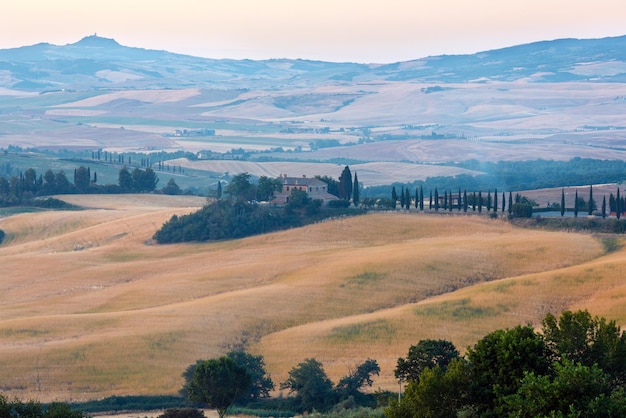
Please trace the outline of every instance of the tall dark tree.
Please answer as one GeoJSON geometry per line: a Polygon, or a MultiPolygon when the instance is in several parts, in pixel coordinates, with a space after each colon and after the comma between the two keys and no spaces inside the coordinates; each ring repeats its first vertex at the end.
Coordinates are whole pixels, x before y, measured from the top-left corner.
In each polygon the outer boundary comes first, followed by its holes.
{"type": "Polygon", "coordinates": [[[352,193],[353,185],[352,180],[352,176],[349,167],[345,166],[339,178],[339,198],[346,200],[350,200],[352,193]]]}
{"type": "Polygon", "coordinates": [[[503,192],[502,195],[502,211],[504,214],[506,207],[506,199],[505,192],[503,192]]]}
{"type": "Polygon", "coordinates": [[[353,187],[353,193],[352,198],[354,206],[359,206],[360,200],[360,185],[357,177],[357,173],[355,172],[354,176],[353,187]]]}
{"type": "Polygon", "coordinates": [[[563,217],[565,212],[565,198],[564,189],[562,189],[561,201],[561,205],[560,209],[561,217],[563,217]]]}
{"type": "Polygon", "coordinates": [[[398,197],[397,194],[395,187],[396,186],[392,186],[391,195],[391,206],[393,210],[394,208],[395,210],[398,197]]]}
{"type": "Polygon", "coordinates": [[[602,208],[601,209],[602,217],[603,219],[606,218],[606,196],[603,196],[602,208]]]}
{"type": "Polygon", "coordinates": [[[434,198],[435,211],[438,211],[439,209],[439,196],[437,187],[435,187],[434,198]]]}
{"type": "Polygon", "coordinates": [[[574,216],[576,217],[578,216],[579,204],[579,200],[577,191],[577,189],[575,193],[574,208],[574,216]]]}
{"type": "Polygon", "coordinates": [[[622,203],[620,197],[620,195],[619,186],[617,190],[616,203],[616,215],[617,219],[620,219],[622,210],[622,203]]]}
{"type": "Polygon", "coordinates": [[[494,194],[494,202],[493,206],[494,210],[494,213],[497,213],[498,211],[498,194],[497,189],[495,189],[494,194]]]}
{"type": "Polygon", "coordinates": [[[405,190],[403,185],[400,194],[400,201],[401,209],[404,209],[405,205],[405,190]]]}
{"type": "Polygon", "coordinates": [[[419,190],[417,187],[415,190],[415,208],[419,210],[419,201],[420,195],[419,190]]]}
{"type": "Polygon", "coordinates": [[[588,215],[591,216],[593,212],[597,209],[596,204],[593,198],[593,188],[591,184],[590,187],[589,193],[588,210],[588,215]]]}
{"type": "Polygon", "coordinates": [[[221,181],[218,181],[216,192],[216,196],[219,200],[222,196],[222,186],[221,181]]]}
{"type": "Polygon", "coordinates": [[[76,190],[80,193],[85,193],[89,189],[91,178],[89,170],[85,166],[81,166],[74,170],[74,183],[76,190]]]}
{"type": "Polygon", "coordinates": [[[446,189],[444,192],[443,207],[444,212],[448,207],[448,193],[446,189]]]}
{"type": "Polygon", "coordinates": [[[433,195],[431,190],[429,193],[429,210],[432,210],[433,206],[433,195]]]}
{"type": "Polygon", "coordinates": [[[424,197],[423,186],[420,185],[420,201],[419,206],[420,204],[420,210],[423,211],[424,209],[424,197]]]}
{"type": "Polygon", "coordinates": [[[408,186],[405,190],[405,206],[408,211],[410,208],[411,202],[411,198],[408,186]]]}
{"type": "Polygon", "coordinates": [[[125,166],[118,172],[118,184],[122,192],[128,193],[133,191],[133,178],[129,170],[125,166]]]}
{"type": "Polygon", "coordinates": [[[487,212],[490,212],[492,207],[492,202],[490,190],[488,192],[486,205],[487,209],[487,212]]]}
{"type": "Polygon", "coordinates": [[[483,201],[482,193],[483,192],[479,191],[478,196],[478,212],[481,213],[482,213],[483,201]]]}

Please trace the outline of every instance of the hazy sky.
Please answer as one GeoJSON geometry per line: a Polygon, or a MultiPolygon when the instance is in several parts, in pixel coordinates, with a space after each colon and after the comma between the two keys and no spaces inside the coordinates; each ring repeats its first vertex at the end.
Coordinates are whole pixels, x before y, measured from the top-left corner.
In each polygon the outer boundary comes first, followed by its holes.
{"type": "Polygon", "coordinates": [[[86,35],[95,34],[116,40],[123,45],[163,50],[205,57],[242,59],[295,58],[372,63],[398,62],[432,55],[468,53],[542,40],[570,37],[579,38],[595,38],[626,35],[626,2],[621,0],[247,0],[2,0],[0,7],[0,48],[10,48],[44,42],[60,45],[76,42],[86,35]]]}

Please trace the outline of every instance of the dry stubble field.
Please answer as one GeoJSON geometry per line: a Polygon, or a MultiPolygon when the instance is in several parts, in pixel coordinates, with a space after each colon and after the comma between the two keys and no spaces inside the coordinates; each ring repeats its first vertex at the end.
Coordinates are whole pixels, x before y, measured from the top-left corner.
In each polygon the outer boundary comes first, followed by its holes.
{"type": "Polygon", "coordinates": [[[181,372],[197,359],[219,356],[238,343],[247,343],[249,351],[263,355],[274,382],[284,381],[290,368],[309,356],[319,359],[334,382],[366,357],[378,360],[382,371],[373,388],[395,389],[393,370],[396,360],[421,338],[446,338],[462,350],[493,329],[527,323],[538,325],[547,312],[583,308],[626,324],[626,258],[623,250],[606,254],[601,240],[590,235],[520,229],[500,220],[477,216],[383,213],[331,221],[302,228],[228,242],[155,245],[149,238],[170,215],[190,212],[205,202],[200,198],[140,195],[106,196],[67,196],[63,199],[88,207],[82,211],[21,214],[0,220],[0,227],[9,237],[0,248],[2,267],[0,275],[0,391],[23,398],[70,401],[133,394],[175,394],[181,386],[181,372]]]}

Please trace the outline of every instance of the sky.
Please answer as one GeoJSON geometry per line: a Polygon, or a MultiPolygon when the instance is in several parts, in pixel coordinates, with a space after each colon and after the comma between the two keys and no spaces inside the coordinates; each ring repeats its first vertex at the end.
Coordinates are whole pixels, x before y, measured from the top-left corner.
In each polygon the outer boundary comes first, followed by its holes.
{"type": "Polygon", "coordinates": [[[66,45],[92,34],[114,39],[122,45],[173,52],[210,58],[256,59],[295,58],[340,62],[385,63],[404,61],[435,55],[465,54],[538,41],[565,38],[597,38],[626,35],[626,2],[622,0],[189,0],[2,0],[0,11],[0,49],[11,48],[45,42],[57,45],[66,45]]]}

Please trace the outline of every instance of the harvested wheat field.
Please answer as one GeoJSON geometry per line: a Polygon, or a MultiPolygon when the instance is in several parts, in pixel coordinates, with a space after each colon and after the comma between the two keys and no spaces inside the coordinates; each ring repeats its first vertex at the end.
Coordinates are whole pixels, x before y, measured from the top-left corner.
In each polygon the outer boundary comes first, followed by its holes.
{"type": "Polygon", "coordinates": [[[381,213],[330,221],[302,228],[227,242],[155,245],[150,236],[173,214],[186,214],[205,203],[201,198],[140,195],[66,196],[63,198],[87,209],[21,214],[0,220],[0,228],[8,235],[0,250],[2,269],[0,275],[0,386],[5,394],[27,399],[72,401],[131,394],[175,394],[181,386],[183,369],[198,359],[222,355],[232,347],[245,344],[250,352],[263,355],[275,383],[282,382],[291,368],[309,356],[321,360],[334,382],[351,367],[367,358],[375,358],[383,369],[373,388],[395,389],[394,369],[396,360],[422,338],[446,338],[462,350],[491,330],[528,322],[538,325],[547,312],[584,308],[622,323],[626,322],[626,258],[622,249],[607,255],[602,240],[589,235],[521,229],[501,220],[478,216],[381,213]]]}

